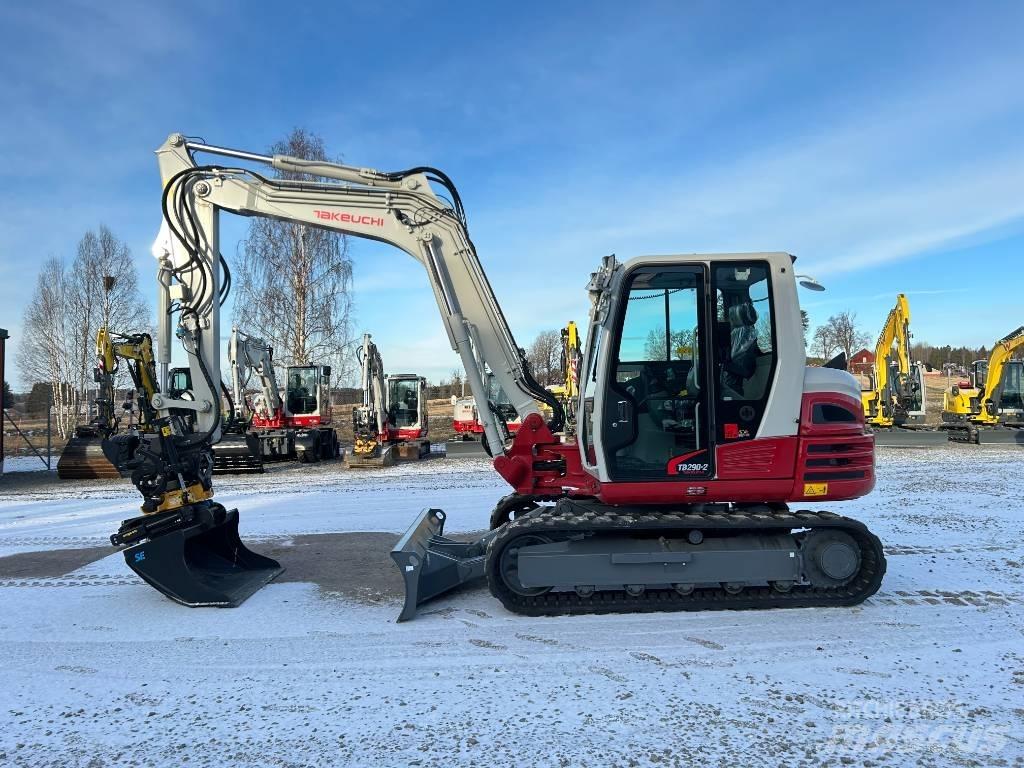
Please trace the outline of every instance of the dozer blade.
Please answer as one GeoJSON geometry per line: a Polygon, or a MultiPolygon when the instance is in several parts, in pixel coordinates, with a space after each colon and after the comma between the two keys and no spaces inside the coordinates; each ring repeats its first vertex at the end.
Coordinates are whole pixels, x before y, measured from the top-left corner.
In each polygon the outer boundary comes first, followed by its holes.
{"type": "Polygon", "coordinates": [[[250,596],[279,575],[284,569],[277,561],[254,553],[241,542],[238,531],[238,510],[228,510],[222,523],[215,525],[199,522],[160,535],[144,543],[124,549],[124,557],[130,568],[145,581],[170,599],[187,606],[237,607],[250,596]]]}
{"type": "Polygon", "coordinates": [[[415,522],[402,537],[391,552],[392,558],[401,571],[405,586],[404,606],[396,621],[407,621],[415,616],[419,605],[458,586],[483,576],[487,543],[493,536],[493,532],[474,542],[460,542],[442,537],[445,515],[442,510],[427,508],[422,511],[415,522]]]}

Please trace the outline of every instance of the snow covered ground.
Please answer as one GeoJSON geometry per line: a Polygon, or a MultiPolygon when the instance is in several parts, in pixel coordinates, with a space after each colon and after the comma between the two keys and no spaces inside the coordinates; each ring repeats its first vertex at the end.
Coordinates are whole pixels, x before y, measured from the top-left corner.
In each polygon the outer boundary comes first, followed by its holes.
{"type": "MultiPolygon", "coordinates": [[[[5,456],[3,462],[3,472],[10,472],[47,471],[48,467],[45,463],[45,453],[42,457],[31,455],[5,456]]],[[[55,471],[59,455],[52,455],[50,469],[55,471]]]]}
{"type": "MultiPolygon", "coordinates": [[[[878,488],[869,498],[830,507],[866,521],[887,546],[888,572],[880,593],[858,608],[532,619],[508,614],[483,588],[462,591],[425,606],[416,621],[396,626],[397,603],[358,601],[308,582],[272,583],[236,610],[186,610],[138,582],[116,553],[57,577],[0,577],[0,766],[587,765],[1023,765],[1024,756],[1024,486],[1021,451],[952,446],[937,450],[880,450],[878,488]]],[[[483,529],[491,506],[506,490],[485,461],[447,459],[360,473],[333,467],[290,467],[261,477],[223,478],[217,498],[242,512],[242,536],[260,551],[304,534],[350,531],[402,532],[424,505],[446,509],[449,533],[483,529]]],[[[138,501],[124,481],[35,485],[0,479],[0,555],[100,546],[138,501]]]]}

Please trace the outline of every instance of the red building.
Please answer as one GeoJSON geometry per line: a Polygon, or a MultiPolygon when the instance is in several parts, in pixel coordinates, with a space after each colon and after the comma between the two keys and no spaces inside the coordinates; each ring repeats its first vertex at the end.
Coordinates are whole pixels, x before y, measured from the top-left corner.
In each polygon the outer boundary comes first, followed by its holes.
{"type": "Polygon", "coordinates": [[[848,365],[848,369],[851,373],[863,375],[867,375],[872,371],[875,360],[875,354],[867,349],[862,349],[854,354],[848,365]]]}

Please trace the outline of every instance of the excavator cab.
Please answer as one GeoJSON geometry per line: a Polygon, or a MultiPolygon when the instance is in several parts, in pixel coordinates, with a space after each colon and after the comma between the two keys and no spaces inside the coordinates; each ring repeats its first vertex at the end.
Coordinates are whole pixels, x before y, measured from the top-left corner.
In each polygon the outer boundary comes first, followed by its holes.
{"type": "Polygon", "coordinates": [[[1006,363],[1003,370],[1002,387],[1000,402],[1000,407],[1002,411],[1013,410],[1019,414],[1024,411],[1024,360],[1011,360],[1006,363]]]}
{"type": "Polygon", "coordinates": [[[191,373],[189,368],[178,367],[170,370],[169,375],[169,395],[174,398],[178,398],[185,393],[191,391],[192,387],[191,373]]]}
{"type": "Polygon", "coordinates": [[[298,460],[304,463],[337,456],[339,450],[333,430],[329,428],[332,418],[330,395],[331,366],[305,365],[288,367],[286,372],[285,395],[283,399],[284,414],[288,423],[295,427],[295,449],[298,460]]]}
{"type": "Polygon", "coordinates": [[[518,415],[508,396],[502,389],[492,373],[488,373],[487,378],[487,389],[489,402],[493,403],[498,412],[506,422],[518,421],[518,415]]]}
{"type": "Polygon", "coordinates": [[[286,373],[285,412],[288,416],[315,418],[329,421],[329,402],[328,392],[331,370],[329,366],[306,365],[306,366],[288,366],[286,373]]]}
{"type": "Polygon", "coordinates": [[[426,407],[426,379],[413,374],[390,374],[385,376],[386,390],[387,426],[389,433],[393,433],[395,439],[415,439],[425,436],[427,430],[426,407]]]}

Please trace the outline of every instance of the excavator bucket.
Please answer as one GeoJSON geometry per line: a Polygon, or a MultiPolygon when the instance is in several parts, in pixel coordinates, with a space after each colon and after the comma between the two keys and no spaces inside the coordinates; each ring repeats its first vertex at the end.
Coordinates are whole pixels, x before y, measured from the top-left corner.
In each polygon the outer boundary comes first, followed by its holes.
{"type": "Polygon", "coordinates": [[[428,508],[423,510],[412,526],[402,537],[391,552],[391,557],[401,571],[405,586],[404,604],[397,621],[401,622],[414,618],[419,605],[458,586],[483,576],[487,544],[490,534],[475,542],[458,542],[442,536],[445,517],[443,510],[428,508]]]}
{"type": "Polygon", "coordinates": [[[121,476],[118,470],[105,455],[103,447],[103,437],[97,432],[80,427],[69,440],[59,458],[57,465],[57,476],[62,479],[82,479],[117,478],[121,476]]]}
{"type": "Polygon", "coordinates": [[[211,526],[203,521],[177,528],[124,550],[124,557],[129,567],[146,582],[170,599],[187,606],[237,607],[250,596],[283,572],[283,567],[275,560],[254,553],[241,542],[238,531],[238,510],[229,510],[221,523],[211,526]]]}

